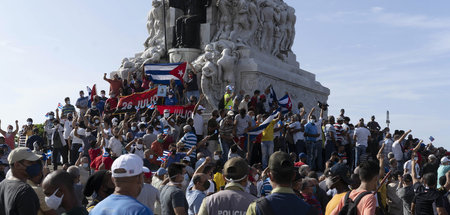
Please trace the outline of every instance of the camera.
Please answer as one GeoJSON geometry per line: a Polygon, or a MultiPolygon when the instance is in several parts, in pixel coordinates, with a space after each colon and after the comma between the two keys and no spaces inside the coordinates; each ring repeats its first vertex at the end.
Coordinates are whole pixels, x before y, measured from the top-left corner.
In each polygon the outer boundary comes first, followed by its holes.
{"type": "Polygon", "coordinates": [[[323,110],[326,111],[327,110],[329,105],[325,103],[320,103],[322,102],[318,101],[318,107],[323,110]]]}

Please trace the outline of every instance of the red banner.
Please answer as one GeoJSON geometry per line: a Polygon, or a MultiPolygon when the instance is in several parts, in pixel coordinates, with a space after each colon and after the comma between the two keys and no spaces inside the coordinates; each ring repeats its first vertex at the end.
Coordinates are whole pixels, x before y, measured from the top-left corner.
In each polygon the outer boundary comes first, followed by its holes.
{"type": "Polygon", "coordinates": [[[139,108],[140,109],[145,109],[151,104],[157,101],[158,97],[157,96],[157,88],[144,92],[138,93],[134,93],[128,96],[122,97],[119,98],[119,101],[117,107],[116,113],[121,113],[135,111],[139,108]]]}
{"type": "Polygon", "coordinates": [[[185,118],[191,117],[193,110],[195,106],[191,105],[192,106],[168,106],[161,105],[157,106],[157,109],[162,116],[164,114],[164,110],[168,109],[170,112],[176,115],[180,115],[184,117],[185,118]]]}

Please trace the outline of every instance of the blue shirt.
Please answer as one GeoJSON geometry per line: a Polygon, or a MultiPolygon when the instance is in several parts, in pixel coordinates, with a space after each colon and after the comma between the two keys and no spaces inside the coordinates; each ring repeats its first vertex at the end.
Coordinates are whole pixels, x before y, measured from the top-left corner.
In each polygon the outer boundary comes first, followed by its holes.
{"type": "Polygon", "coordinates": [[[124,195],[120,195],[112,194],[100,202],[90,211],[90,215],[153,215],[152,211],[147,207],[132,197],[124,195]]]}
{"type": "Polygon", "coordinates": [[[186,198],[189,206],[188,213],[190,215],[194,215],[199,213],[200,207],[204,198],[206,197],[206,194],[204,192],[197,190],[192,190],[192,188],[194,185],[192,179],[186,191],[186,198]]]}
{"type": "MultiPolygon", "coordinates": [[[[317,128],[315,124],[311,123],[307,123],[305,126],[305,130],[304,133],[315,135],[318,134],[317,128]]],[[[317,137],[311,137],[307,136],[306,139],[306,141],[314,141],[314,143],[317,139],[317,137]]]]}
{"type": "Polygon", "coordinates": [[[178,101],[177,100],[175,97],[169,98],[170,97],[165,97],[165,105],[176,105],[178,101]]]}
{"type": "Polygon", "coordinates": [[[261,190],[261,193],[259,193],[263,196],[266,196],[270,194],[273,188],[272,187],[270,183],[270,178],[266,178],[263,183],[261,190]]]}
{"type": "Polygon", "coordinates": [[[174,157],[173,155],[172,155],[167,158],[167,166],[170,166],[171,163],[176,162],[180,162],[182,158],[183,159],[186,155],[186,153],[181,152],[177,152],[174,157]]]}
{"type": "MultiPolygon", "coordinates": [[[[192,132],[187,132],[180,140],[180,142],[184,143],[186,148],[191,149],[192,147],[197,145],[197,136],[192,132]]],[[[195,158],[196,156],[195,149],[190,156],[195,158]]]]}

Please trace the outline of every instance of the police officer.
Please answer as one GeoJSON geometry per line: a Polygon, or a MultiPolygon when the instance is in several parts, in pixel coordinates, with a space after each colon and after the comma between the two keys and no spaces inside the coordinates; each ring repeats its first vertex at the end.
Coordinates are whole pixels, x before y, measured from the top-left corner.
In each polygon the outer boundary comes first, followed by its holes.
{"type": "Polygon", "coordinates": [[[225,189],[207,197],[204,199],[200,208],[199,215],[215,215],[238,214],[245,214],[250,203],[254,201],[256,197],[246,192],[244,187],[247,186],[249,167],[246,161],[240,157],[234,157],[226,162],[223,170],[224,176],[227,182],[225,189]]]}

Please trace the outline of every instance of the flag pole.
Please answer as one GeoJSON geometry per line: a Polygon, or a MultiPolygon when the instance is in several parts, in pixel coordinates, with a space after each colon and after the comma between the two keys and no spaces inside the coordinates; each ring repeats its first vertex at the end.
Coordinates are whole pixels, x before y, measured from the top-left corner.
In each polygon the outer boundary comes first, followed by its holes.
{"type": "Polygon", "coordinates": [[[168,52],[167,47],[168,49],[167,42],[167,37],[166,20],[166,8],[165,1],[167,0],[162,0],[163,6],[163,20],[164,32],[164,36],[165,52],[165,56],[168,56],[168,52]]]}

